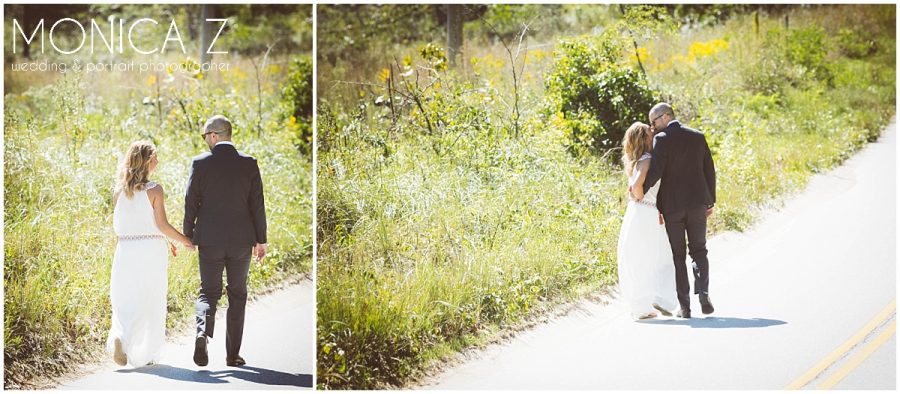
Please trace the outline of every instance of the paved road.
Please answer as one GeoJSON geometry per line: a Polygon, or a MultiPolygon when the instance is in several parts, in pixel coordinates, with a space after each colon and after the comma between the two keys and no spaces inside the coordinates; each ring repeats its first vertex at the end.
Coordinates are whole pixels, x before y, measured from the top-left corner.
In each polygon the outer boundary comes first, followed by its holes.
{"type": "Polygon", "coordinates": [[[225,362],[224,336],[225,322],[223,315],[217,336],[209,342],[210,364],[205,367],[198,367],[192,362],[193,348],[192,335],[188,334],[171,340],[167,345],[164,358],[160,364],[141,368],[119,367],[110,360],[100,365],[88,367],[88,374],[77,379],[61,382],[58,389],[123,389],[184,390],[207,389],[219,390],[246,389],[262,390],[312,388],[314,365],[314,287],[311,281],[307,280],[262,297],[247,306],[246,322],[241,354],[247,361],[247,365],[240,367],[226,367],[225,362]]]}
{"type": "Polygon", "coordinates": [[[664,318],[642,322],[631,321],[625,304],[614,298],[607,304],[581,301],[575,311],[520,334],[511,341],[467,354],[467,360],[429,379],[423,388],[436,389],[783,389],[787,388],[896,389],[896,127],[893,122],[878,141],[871,144],[838,169],[812,178],[806,189],[745,233],[725,233],[710,240],[711,294],[717,312],[703,319],[696,297],[692,299],[696,316],[690,320],[664,318]]]}

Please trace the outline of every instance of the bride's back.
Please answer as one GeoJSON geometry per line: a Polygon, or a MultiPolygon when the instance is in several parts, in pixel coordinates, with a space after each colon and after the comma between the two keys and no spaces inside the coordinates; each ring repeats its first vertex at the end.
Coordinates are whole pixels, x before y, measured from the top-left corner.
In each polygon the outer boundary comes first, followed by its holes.
{"type": "Polygon", "coordinates": [[[161,233],[156,224],[153,209],[147,191],[157,186],[157,184],[149,181],[144,187],[134,191],[133,195],[129,198],[124,192],[120,192],[115,205],[113,217],[113,227],[117,236],[156,235],[161,233]]]}

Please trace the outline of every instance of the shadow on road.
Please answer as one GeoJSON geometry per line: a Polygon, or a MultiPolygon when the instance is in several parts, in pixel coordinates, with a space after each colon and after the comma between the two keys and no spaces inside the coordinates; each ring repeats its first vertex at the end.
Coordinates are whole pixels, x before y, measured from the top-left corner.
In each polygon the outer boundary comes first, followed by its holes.
{"type": "Polygon", "coordinates": [[[692,328],[758,328],[788,324],[784,321],[771,319],[755,318],[717,317],[706,317],[704,318],[680,319],[669,319],[661,320],[653,319],[641,320],[637,322],[643,324],[660,325],[689,326],[692,328]]]}
{"type": "Polygon", "coordinates": [[[216,371],[202,370],[196,371],[162,364],[132,369],[117,370],[116,373],[138,373],[154,375],[168,379],[193,382],[216,384],[229,383],[229,381],[224,379],[229,377],[259,384],[270,385],[295,386],[311,388],[313,380],[311,374],[295,374],[276,371],[268,369],[249,366],[242,366],[236,368],[216,371]]]}

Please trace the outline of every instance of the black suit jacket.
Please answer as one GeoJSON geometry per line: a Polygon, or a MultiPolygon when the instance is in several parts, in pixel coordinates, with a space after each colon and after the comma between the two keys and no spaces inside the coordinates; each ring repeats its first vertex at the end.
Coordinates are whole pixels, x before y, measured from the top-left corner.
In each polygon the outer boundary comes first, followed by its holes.
{"type": "Polygon", "coordinates": [[[655,136],[655,143],[653,148],[650,168],[643,185],[645,193],[661,179],[660,187],[657,198],[657,205],[659,212],[664,213],[700,206],[711,207],[716,203],[716,190],[715,169],[710,150],[703,134],[695,130],[683,126],[676,120],[655,136]]]}
{"type": "Polygon", "coordinates": [[[253,246],[257,243],[267,243],[266,234],[267,227],[262,182],[257,160],[236,150],[234,146],[226,144],[218,144],[209,152],[194,157],[185,197],[185,212],[183,224],[184,234],[193,240],[194,244],[200,246],[229,246],[238,247],[253,246]]]}

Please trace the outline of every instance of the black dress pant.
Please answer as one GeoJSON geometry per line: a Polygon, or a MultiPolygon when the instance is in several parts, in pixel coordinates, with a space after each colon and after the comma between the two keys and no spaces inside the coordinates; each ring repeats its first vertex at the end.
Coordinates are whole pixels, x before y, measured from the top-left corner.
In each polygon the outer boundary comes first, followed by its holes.
{"type": "Polygon", "coordinates": [[[706,239],[706,230],[707,226],[706,207],[700,206],[692,208],[681,209],[670,212],[663,213],[667,235],[671,246],[675,268],[677,297],[682,310],[690,312],[690,287],[686,265],[686,249],[691,257],[694,277],[694,294],[708,294],[709,278],[709,263],[707,258],[706,239]],[[687,235],[687,245],[685,241],[685,235],[687,235]]]}
{"type": "Polygon", "coordinates": [[[222,295],[223,279],[223,269],[227,277],[227,285],[226,290],[228,299],[226,335],[226,351],[227,357],[232,358],[238,356],[241,345],[247,297],[247,282],[252,251],[252,247],[235,247],[199,246],[199,269],[201,282],[199,294],[196,304],[197,335],[204,334],[209,337],[213,337],[217,302],[222,295]]]}

